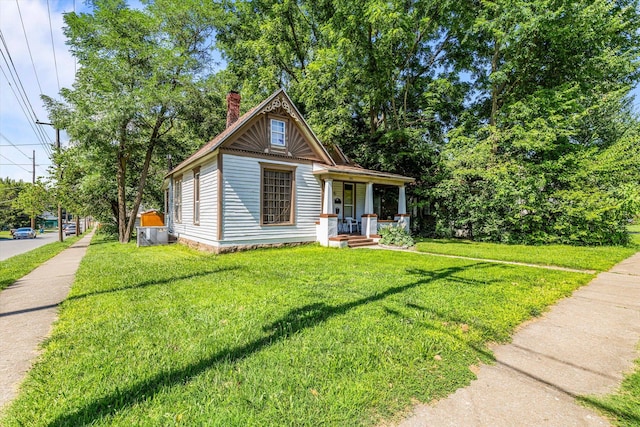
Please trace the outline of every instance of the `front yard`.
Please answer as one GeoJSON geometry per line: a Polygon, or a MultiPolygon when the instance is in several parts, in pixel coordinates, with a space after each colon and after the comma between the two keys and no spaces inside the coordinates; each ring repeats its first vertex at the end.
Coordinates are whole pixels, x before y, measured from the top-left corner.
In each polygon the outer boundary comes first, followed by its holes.
{"type": "Polygon", "coordinates": [[[217,256],[195,252],[180,246],[140,248],[95,238],[83,262],[70,296],[63,304],[60,318],[51,337],[44,344],[45,353],[32,370],[17,401],[5,412],[2,425],[277,425],[371,425],[396,417],[416,400],[428,402],[470,382],[474,376],[469,366],[492,360],[486,344],[506,341],[516,326],[591,279],[592,275],[385,251],[325,249],[315,246],[255,251],[217,256]]]}

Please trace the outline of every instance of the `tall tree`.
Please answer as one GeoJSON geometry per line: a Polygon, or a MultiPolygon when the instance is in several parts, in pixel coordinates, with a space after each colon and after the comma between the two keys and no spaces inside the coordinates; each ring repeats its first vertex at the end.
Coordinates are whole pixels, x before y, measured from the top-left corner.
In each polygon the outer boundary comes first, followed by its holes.
{"type": "Polygon", "coordinates": [[[13,208],[21,211],[25,214],[31,217],[31,227],[36,228],[35,220],[37,216],[42,214],[46,210],[51,207],[52,201],[50,193],[40,178],[36,183],[32,183],[26,184],[24,189],[19,194],[16,199],[13,200],[12,205],[13,208]]]}
{"type": "Polygon", "coordinates": [[[170,135],[201,80],[209,73],[210,48],[212,32],[210,21],[216,9],[203,1],[191,0],[179,2],[160,0],[149,2],[143,10],[128,9],[125,0],[95,0],[92,13],[82,14],[70,13],[65,16],[65,32],[70,48],[80,65],[73,88],[61,90],[65,103],[47,100],[53,118],[59,126],[65,128],[74,141],[97,154],[94,160],[106,162],[115,171],[117,202],[114,211],[120,242],[126,242],[130,240],[156,150],[171,140],[170,135]]]}
{"type": "MultiPolygon", "coordinates": [[[[602,204],[589,202],[616,193],[613,187],[586,186],[577,179],[592,162],[622,138],[630,121],[624,107],[629,89],[638,79],[639,30],[638,1],[539,1],[484,1],[475,3],[473,33],[464,43],[469,55],[466,64],[473,77],[474,98],[460,125],[451,132],[445,156],[450,176],[439,185],[444,198],[442,204],[447,214],[443,219],[444,228],[464,229],[475,238],[504,241],[594,243],[610,235],[610,242],[619,243],[620,230],[624,230],[624,217],[630,213],[598,216],[602,204]]],[[[625,197],[631,200],[636,196],[626,191],[625,197]]]]}
{"type": "Polygon", "coordinates": [[[28,215],[24,214],[22,210],[13,207],[13,203],[22,191],[26,188],[27,184],[20,180],[21,181],[14,180],[10,178],[0,178],[0,229],[4,229],[15,228],[25,224],[29,221],[28,215]]]}

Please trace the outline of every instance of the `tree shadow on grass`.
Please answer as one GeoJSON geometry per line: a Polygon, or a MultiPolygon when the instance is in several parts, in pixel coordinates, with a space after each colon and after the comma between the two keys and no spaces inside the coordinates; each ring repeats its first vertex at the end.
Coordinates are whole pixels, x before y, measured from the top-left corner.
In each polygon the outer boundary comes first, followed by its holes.
{"type": "Polygon", "coordinates": [[[227,267],[198,271],[200,272],[179,276],[168,277],[160,279],[151,280],[115,288],[96,291],[70,296],[65,300],[72,300],[81,299],[98,295],[114,293],[160,285],[168,284],[175,281],[185,280],[225,272],[239,270],[243,269],[243,267],[237,266],[230,266],[232,267],[227,267]]]}
{"type": "Polygon", "coordinates": [[[89,424],[102,417],[107,417],[139,402],[150,398],[164,388],[182,384],[201,374],[219,363],[235,363],[277,343],[296,333],[321,324],[331,318],[342,315],[357,307],[383,300],[387,297],[401,293],[439,279],[443,279],[472,266],[467,265],[463,267],[454,267],[433,271],[418,270],[412,274],[419,274],[419,279],[411,283],[390,288],[382,292],[339,305],[328,305],[324,303],[315,303],[292,309],[283,317],[262,328],[268,335],[238,347],[222,350],[199,362],[184,367],[180,369],[163,371],[148,379],[125,388],[119,388],[111,394],[91,402],[73,413],[61,415],[47,425],[52,426],[84,425],[89,424]]]}

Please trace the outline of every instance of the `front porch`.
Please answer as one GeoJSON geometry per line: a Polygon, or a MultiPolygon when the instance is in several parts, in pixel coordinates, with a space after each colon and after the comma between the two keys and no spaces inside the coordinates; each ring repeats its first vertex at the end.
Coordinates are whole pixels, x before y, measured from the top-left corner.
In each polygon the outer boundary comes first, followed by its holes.
{"type": "Polygon", "coordinates": [[[317,228],[317,239],[323,246],[352,247],[368,244],[376,243],[379,238],[378,231],[382,227],[398,224],[410,232],[410,217],[407,213],[405,185],[415,179],[398,175],[378,172],[350,166],[338,166],[330,167],[324,166],[313,171],[323,181],[322,212],[317,228]],[[374,186],[393,186],[398,188],[397,211],[392,219],[380,220],[374,208],[374,186]],[[354,235],[362,236],[355,240],[354,235]]]}

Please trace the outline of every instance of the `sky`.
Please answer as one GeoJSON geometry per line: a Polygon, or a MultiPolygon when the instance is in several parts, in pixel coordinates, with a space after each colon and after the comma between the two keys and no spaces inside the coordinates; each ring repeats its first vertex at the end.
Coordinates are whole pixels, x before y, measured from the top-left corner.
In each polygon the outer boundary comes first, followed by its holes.
{"type": "MultiPolygon", "coordinates": [[[[32,181],[32,157],[35,149],[36,177],[47,177],[50,164],[51,147],[55,141],[55,131],[51,126],[35,124],[35,120],[49,122],[48,114],[40,98],[42,93],[59,100],[59,88],[72,86],[77,63],[68,51],[62,29],[64,13],[75,11],[79,13],[89,11],[84,0],[0,0],[0,30],[2,37],[0,41],[0,176],[28,182],[32,181]]],[[[640,86],[634,90],[635,97],[635,110],[640,113],[640,86]]],[[[64,148],[69,143],[67,134],[61,131],[61,144],[64,148]]],[[[128,2],[134,7],[139,4],[136,0],[128,2]]]]}

